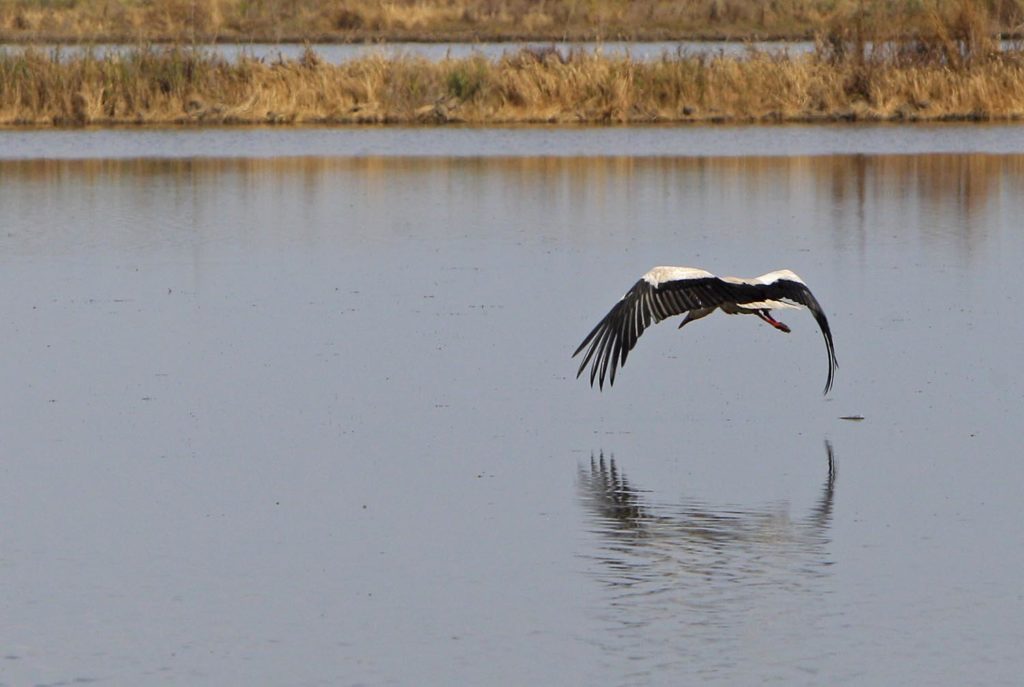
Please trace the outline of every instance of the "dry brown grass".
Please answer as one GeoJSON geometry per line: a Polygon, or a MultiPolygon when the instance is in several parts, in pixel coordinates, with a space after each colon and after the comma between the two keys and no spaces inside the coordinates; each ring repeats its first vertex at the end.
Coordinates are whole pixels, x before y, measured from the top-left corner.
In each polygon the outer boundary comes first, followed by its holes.
{"type": "Polygon", "coordinates": [[[745,38],[809,38],[831,27],[838,32],[897,27],[903,33],[917,32],[937,19],[951,23],[966,4],[976,6],[990,19],[985,29],[990,33],[1021,33],[1024,16],[1024,0],[685,0],[407,0],[0,0],[0,41],[102,42],[319,41],[419,40],[423,41],[498,40],[745,38]]]}
{"type": "MultiPolygon", "coordinates": [[[[650,62],[586,52],[522,51],[492,61],[481,56],[436,62],[418,58],[372,56],[337,65],[324,64],[311,49],[301,59],[268,63],[246,58],[233,63],[201,50],[180,47],[142,48],[120,56],[84,54],[73,58],[33,50],[0,53],[0,124],[361,123],[669,122],[867,120],[1012,119],[1024,117],[1024,51],[1002,51],[992,36],[992,27],[1013,12],[981,0],[937,1],[912,14],[905,2],[895,5],[907,16],[893,21],[894,8],[878,3],[838,5],[846,15],[835,15],[820,32],[815,53],[794,57],[749,52],[745,57],[668,55],[650,62]]],[[[408,23],[428,25],[469,0],[455,0],[444,6],[425,0],[413,4],[398,1],[368,5],[408,23]]],[[[202,21],[211,26],[230,14],[231,1],[208,2],[202,21]]],[[[166,25],[173,25],[182,6],[171,3],[136,4],[134,9],[167,13],[166,25]]],[[[636,7],[597,0],[570,5],[581,13],[636,7]]],[[[531,11],[565,9],[568,1],[530,4],[531,11]]],[[[495,12],[511,12],[520,6],[511,0],[487,5],[495,12]]],[[[289,6],[297,13],[306,5],[297,0],[289,6]]]]}
{"type": "Polygon", "coordinates": [[[325,64],[310,50],[300,59],[266,63],[246,58],[234,63],[191,48],[142,49],[123,55],[65,57],[33,50],[0,55],[0,125],[78,125],[217,123],[362,123],[671,122],[998,119],[1024,118],[1024,56],[1019,52],[972,52],[957,42],[911,43],[912,53],[892,49],[842,57],[827,48],[814,55],[790,57],[752,53],[744,58],[669,56],[650,62],[597,54],[522,51],[497,60],[476,57],[435,62],[417,58],[372,56],[338,65],[325,64]]]}

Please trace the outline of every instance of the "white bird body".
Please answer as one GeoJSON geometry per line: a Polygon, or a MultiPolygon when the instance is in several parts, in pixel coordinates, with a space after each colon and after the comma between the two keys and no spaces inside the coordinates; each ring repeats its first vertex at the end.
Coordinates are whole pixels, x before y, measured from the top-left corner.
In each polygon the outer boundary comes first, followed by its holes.
{"type": "Polygon", "coordinates": [[[613,384],[617,367],[623,366],[629,353],[644,330],[651,324],[676,315],[687,314],[679,327],[708,315],[719,309],[728,314],[753,314],[781,331],[789,333],[789,327],[771,317],[769,311],[775,309],[810,309],[818,324],[826,343],[829,365],[825,394],[831,389],[837,363],[828,321],[818,302],[800,277],[788,269],[778,270],[753,278],[720,277],[699,268],[670,266],[657,266],[645,273],[588,335],[574,353],[573,358],[587,348],[578,371],[577,378],[592,360],[590,379],[592,386],[596,378],[601,389],[610,366],[609,385],[613,384]]]}

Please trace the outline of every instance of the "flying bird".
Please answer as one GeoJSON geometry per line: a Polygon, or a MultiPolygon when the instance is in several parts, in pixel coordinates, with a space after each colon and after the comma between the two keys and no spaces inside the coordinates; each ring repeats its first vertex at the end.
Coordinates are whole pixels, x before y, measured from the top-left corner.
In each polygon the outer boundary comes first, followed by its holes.
{"type": "Polygon", "coordinates": [[[601,389],[610,367],[609,386],[614,383],[617,367],[623,366],[640,336],[649,325],[676,315],[687,314],[678,327],[706,316],[719,309],[728,314],[753,314],[785,334],[791,331],[787,325],[774,319],[770,313],[771,309],[808,308],[815,318],[825,340],[829,367],[824,393],[828,393],[832,386],[837,362],[828,320],[818,301],[800,277],[786,268],[752,278],[718,277],[704,270],[690,267],[660,266],[650,270],[636,283],[595,327],[574,352],[573,357],[585,352],[577,374],[577,379],[590,363],[590,385],[597,381],[601,389]]]}

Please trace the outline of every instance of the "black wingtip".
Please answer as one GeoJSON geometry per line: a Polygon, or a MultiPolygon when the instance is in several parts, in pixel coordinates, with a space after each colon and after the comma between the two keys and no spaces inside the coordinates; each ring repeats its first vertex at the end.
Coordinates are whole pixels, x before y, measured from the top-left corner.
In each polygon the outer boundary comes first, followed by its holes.
{"type": "Polygon", "coordinates": [[[832,342],[830,332],[825,337],[826,341],[827,351],[829,358],[829,367],[827,381],[823,393],[823,395],[827,396],[833,386],[835,376],[835,372],[838,367],[838,363],[834,351],[834,345],[832,342]]]}

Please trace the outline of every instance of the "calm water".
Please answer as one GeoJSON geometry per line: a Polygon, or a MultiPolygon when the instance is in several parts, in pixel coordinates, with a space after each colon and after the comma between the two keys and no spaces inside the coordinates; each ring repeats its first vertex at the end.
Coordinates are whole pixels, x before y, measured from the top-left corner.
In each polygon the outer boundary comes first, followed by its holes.
{"type": "MultiPolygon", "coordinates": [[[[544,51],[556,50],[564,57],[575,51],[630,57],[636,60],[653,60],[681,55],[742,56],[755,52],[777,55],[786,54],[794,56],[814,51],[814,41],[662,41],[640,42],[613,41],[601,42],[548,42],[414,43],[410,42],[337,44],[313,44],[309,46],[326,62],[336,64],[369,56],[426,58],[430,60],[461,59],[477,55],[493,59],[525,49],[544,51]]],[[[201,44],[195,47],[205,52],[219,54],[232,61],[245,57],[266,61],[300,58],[304,53],[307,45],[290,43],[251,43],[247,44],[201,44]]],[[[95,55],[120,54],[136,50],[138,46],[120,44],[74,45],[43,45],[31,48],[63,57],[76,56],[91,50],[95,55]]],[[[0,44],[0,50],[15,53],[26,50],[26,44],[0,44]]],[[[1003,50],[1019,50],[1021,41],[1005,40],[1000,43],[1003,50]]]]}
{"type": "Polygon", "coordinates": [[[441,129],[416,140],[411,130],[0,133],[0,307],[7,336],[0,367],[1,684],[611,684],[864,684],[1015,685],[1024,667],[1020,423],[1024,384],[1015,279],[1024,253],[1024,142],[1014,128],[441,129]],[[627,287],[649,267],[666,262],[745,276],[787,266],[804,276],[829,312],[840,365],[832,395],[821,397],[827,366],[820,334],[808,313],[787,313],[788,337],[752,318],[713,316],[682,331],[665,324],[646,333],[612,388],[600,393],[576,378],[571,351],[627,287]]]}
{"type": "MultiPolygon", "coordinates": [[[[573,51],[600,52],[606,55],[627,55],[634,59],[648,60],[657,59],[667,54],[744,55],[751,51],[774,53],[801,54],[813,50],[814,44],[809,41],[782,42],[697,41],[628,42],[614,41],[597,43],[581,42],[548,42],[414,43],[410,42],[338,44],[314,44],[310,46],[325,61],[336,64],[355,59],[376,55],[391,57],[407,56],[438,60],[447,58],[458,59],[479,55],[494,59],[523,49],[538,50],[556,50],[564,56],[573,51]]],[[[296,59],[302,56],[306,49],[306,45],[287,43],[254,43],[250,44],[223,44],[198,46],[202,51],[215,52],[233,61],[244,56],[261,60],[296,59]]],[[[117,44],[100,44],[92,46],[70,45],[39,45],[35,49],[66,56],[73,56],[89,50],[99,55],[132,51],[137,46],[117,44]]],[[[26,46],[18,44],[0,44],[0,48],[10,53],[26,50],[26,46]]]]}

